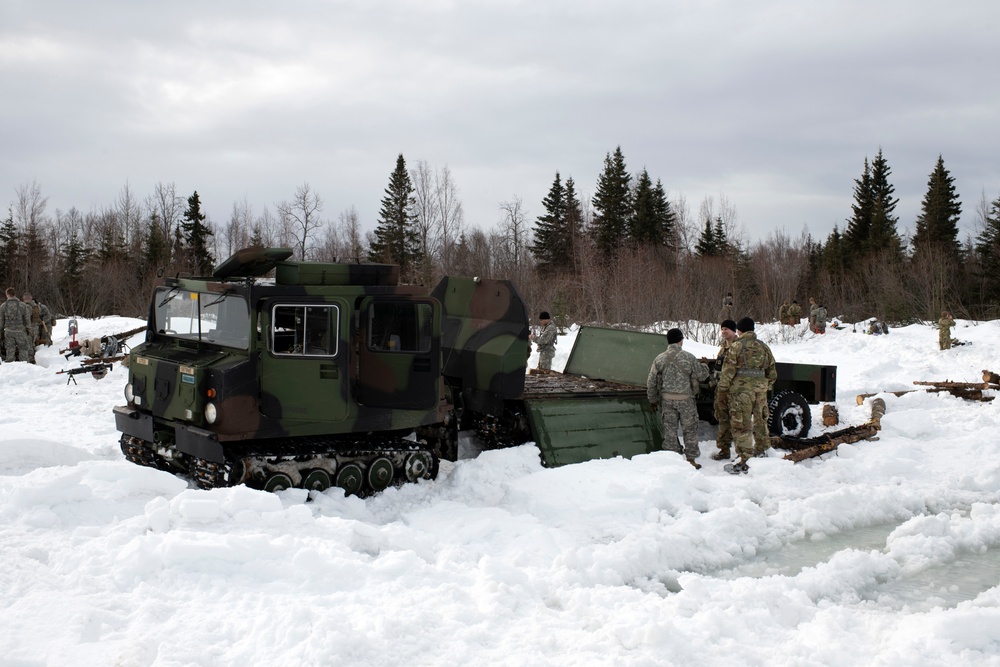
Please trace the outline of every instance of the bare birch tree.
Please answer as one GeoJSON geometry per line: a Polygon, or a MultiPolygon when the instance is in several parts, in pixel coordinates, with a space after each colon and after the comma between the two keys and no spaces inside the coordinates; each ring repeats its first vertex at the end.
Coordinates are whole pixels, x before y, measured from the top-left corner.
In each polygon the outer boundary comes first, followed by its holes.
{"type": "Polygon", "coordinates": [[[299,186],[292,201],[275,205],[284,220],[288,222],[299,251],[299,258],[303,260],[306,258],[310,235],[322,226],[323,222],[320,215],[325,203],[307,182],[299,186]]]}

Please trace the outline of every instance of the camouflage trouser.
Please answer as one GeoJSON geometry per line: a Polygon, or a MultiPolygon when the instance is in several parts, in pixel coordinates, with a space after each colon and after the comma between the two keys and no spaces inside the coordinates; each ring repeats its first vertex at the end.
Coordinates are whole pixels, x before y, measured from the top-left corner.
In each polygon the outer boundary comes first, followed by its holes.
{"type": "Polygon", "coordinates": [[[34,364],[35,362],[36,341],[38,341],[40,325],[36,324],[32,324],[29,328],[28,333],[29,346],[28,347],[28,361],[34,364]]]}
{"type": "Polygon", "coordinates": [[[5,361],[9,362],[18,361],[28,361],[33,358],[34,348],[28,338],[28,333],[22,329],[11,329],[5,328],[3,332],[6,351],[6,356],[5,361]],[[29,350],[31,351],[30,357],[29,350]]]}
{"type": "Polygon", "coordinates": [[[741,458],[750,458],[755,452],[765,452],[770,446],[768,430],[767,382],[758,387],[752,385],[738,386],[734,384],[730,389],[729,400],[729,410],[732,435],[737,452],[741,458]]]}
{"type": "Polygon", "coordinates": [[[555,350],[546,348],[547,349],[540,349],[539,352],[538,368],[544,370],[551,370],[551,366],[555,355],[555,350]]]}
{"type": "Polygon", "coordinates": [[[671,451],[682,454],[687,458],[692,460],[697,458],[700,454],[698,439],[698,427],[699,421],[694,398],[680,400],[661,400],[660,410],[664,436],[662,448],[666,451],[671,451]],[[677,432],[679,422],[682,427],[684,444],[683,452],[679,443],[677,432]]]}
{"type": "Polygon", "coordinates": [[[941,350],[950,349],[952,346],[951,338],[950,329],[948,330],[941,330],[939,333],[939,346],[941,350]]]}
{"type": "Polygon", "coordinates": [[[714,414],[718,422],[718,430],[716,439],[716,443],[719,450],[725,452],[730,452],[733,441],[733,435],[730,421],[729,408],[728,404],[724,404],[716,399],[714,406],[714,414]]]}

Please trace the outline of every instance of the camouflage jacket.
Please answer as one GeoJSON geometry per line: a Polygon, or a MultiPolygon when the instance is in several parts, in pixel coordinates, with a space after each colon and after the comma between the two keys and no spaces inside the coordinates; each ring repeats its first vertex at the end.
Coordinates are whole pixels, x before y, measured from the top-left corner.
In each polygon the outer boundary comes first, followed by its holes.
{"type": "Polygon", "coordinates": [[[699,390],[700,382],[708,378],[708,368],[691,354],[682,350],[680,344],[669,344],[667,350],[656,357],[651,365],[647,380],[647,397],[650,402],[658,402],[662,399],[676,399],[696,396],[699,390]]]}
{"type": "Polygon", "coordinates": [[[797,320],[800,319],[802,310],[800,305],[796,303],[792,303],[789,307],[788,313],[789,317],[797,320]]]}
{"type": "Polygon", "coordinates": [[[825,324],[827,316],[827,312],[826,308],[822,306],[819,306],[815,309],[814,322],[817,326],[821,323],[825,324]]]}
{"type": "Polygon", "coordinates": [[[789,314],[790,306],[783,304],[779,309],[778,314],[778,318],[779,322],[784,322],[789,318],[789,314]]]}
{"type": "Polygon", "coordinates": [[[951,327],[955,326],[955,321],[951,318],[946,318],[942,317],[944,318],[939,319],[938,323],[940,334],[945,336],[950,335],[950,331],[951,327]]]}
{"type": "Polygon", "coordinates": [[[765,383],[769,389],[773,385],[777,377],[776,367],[773,355],[768,346],[757,338],[753,331],[739,334],[732,343],[724,361],[719,384],[718,391],[729,391],[735,380],[750,379],[755,386],[758,382],[765,383]]]}
{"type": "Polygon", "coordinates": [[[541,351],[548,350],[554,350],[556,346],[557,332],[557,328],[554,323],[550,322],[543,329],[539,336],[535,338],[535,343],[540,353],[541,351]]]}
{"type": "Polygon", "coordinates": [[[49,308],[44,304],[39,304],[40,312],[42,321],[51,332],[53,326],[55,322],[55,319],[52,314],[49,308]]]}
{"type": "Polygon", "coordinates": [[[2,304],[0,304],[0,332],[4,329],[23,329],[26,333],[31,325],[31,320],[29,310],[25,308],[20,300],[16,297],[10,297],[2,304]]]}

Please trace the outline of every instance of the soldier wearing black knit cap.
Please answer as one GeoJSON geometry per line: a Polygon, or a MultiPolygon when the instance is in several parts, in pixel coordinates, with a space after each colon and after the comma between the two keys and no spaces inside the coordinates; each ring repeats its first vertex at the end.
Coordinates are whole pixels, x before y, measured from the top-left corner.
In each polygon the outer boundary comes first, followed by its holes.
{"type": "Polygon", "coordinates": [[[737,462],[726,466],[726,471],[735,474],[747,473],[748,469],[747,460],[755,456],[766,456],[766,451],[769,447],[767,394],[777,378],[776,368],[772,352],[764,342],[757,339],[753,320],[745,316],[737,324],[737,336],[726,355],[718,387],[720,399],[728,402],[733,439],[739,458],[737,462]]]}

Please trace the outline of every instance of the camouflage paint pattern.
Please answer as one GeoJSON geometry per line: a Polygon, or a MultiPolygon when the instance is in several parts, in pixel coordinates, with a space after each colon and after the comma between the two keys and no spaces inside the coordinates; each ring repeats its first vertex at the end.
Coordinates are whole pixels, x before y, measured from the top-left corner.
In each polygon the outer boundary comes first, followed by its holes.
{"type": "Polygon", "coordinates": [[[259,456],[301,445],[316,448],[322,442],[355,449],[385,445],[398,450],[399,438],[419,428],[444,424],[463,394],[485,405],[502,409],[504,400],[522,398],[529,326],[523,302],[509,281],[446,278],[430,296],[421,286],[398,285],[398,267],[391,265],[290,262],[291,250],[251,248],[240,251],[218,267],[211,278],[168,278],[154,289],[144,343],[133,348],[128,361],[132,401],[115,409],[116,425],[123,435],[123,452],[130,437],[184,455],[222,464],[250,454],[259,456]],[[273,281],[259,278],[275,268],[273,281]]]}
{"type": "Polygon", "coordinates": [[[464,407],[477,412],[496,414],[503,409],[505,402],[523,399],[526,365],[529,353],[528,337],[529,328],[527,311],[523,300],[511,281],[445,277],[430,294],[443,305],[442,342],[442,373],[464,407]]]}

